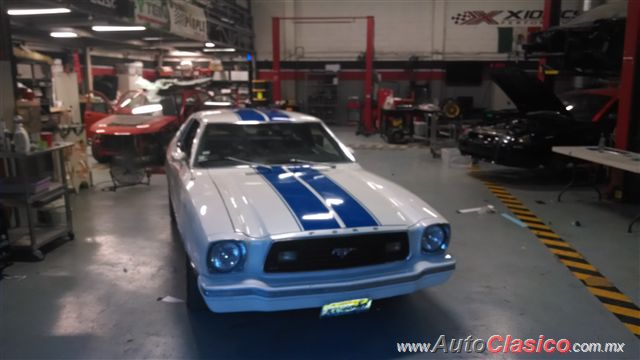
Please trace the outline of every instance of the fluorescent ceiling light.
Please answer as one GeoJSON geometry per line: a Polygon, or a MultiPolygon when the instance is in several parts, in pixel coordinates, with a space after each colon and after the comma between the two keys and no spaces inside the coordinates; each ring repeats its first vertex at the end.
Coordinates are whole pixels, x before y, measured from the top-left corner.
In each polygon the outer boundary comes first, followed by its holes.
{"type": "Polygon", "coordinates": [[[201,54],[197,52],[183,51],[176,50],[171,52],[170,51],[170,55],[175,56],[198,56],[201,54]]]}
{"type": "Polygon", "coordinates": [[[133,108],[131,112],[134,115],[146,114],[161,111],[164,107],[160,104],[147,104],[149,105],[144,105],[133,108]]]}
{"type": "Polygon", "coordinates": [[[125,31],[141,31],[146,30],[146,26],[92,26],[92,30],[98,32],[106,32],[125,31]]]}
{"type": "Polygon", "coordinates": [[[61,14],[65,13],[69,13],[72,11],[67,8],[42,8],[40,9],[10,9],[6,12],[10,15],[16,16],[35,15],[61,14]]]}
{"type": "Polygon", "coordinates": [[[143,37],[142,39],[146,41],[159,41],[163,39],[162,37],[143,37]]]}
{"type": "Polygon", "coordinates": [[[215,44],[211,42],[206,42],[205,45],[205,47],[210,48],[216,47],[215,46],[215,44]]]}
{"type": "Polygon", "coordinates": [[[231,102],[219,101],[208,101],[204,102],[204,105],[209,106],[230,106],[231,104],[231,102]]]}
{"type": "Polygon", "coordinates": [[[210,48],[206,48],[202,50],[205,52],[234,52],[237,50],[234,48],[220,48],[214,49],[210,48]]]}
{"type": "Polygon", "coordinates": [[[60,31],[56,32],[51,32],[50,35],[51,37],[58,38],[77,38],[78,36],[78,34],[74,32],[68,31],[60,31]]]}

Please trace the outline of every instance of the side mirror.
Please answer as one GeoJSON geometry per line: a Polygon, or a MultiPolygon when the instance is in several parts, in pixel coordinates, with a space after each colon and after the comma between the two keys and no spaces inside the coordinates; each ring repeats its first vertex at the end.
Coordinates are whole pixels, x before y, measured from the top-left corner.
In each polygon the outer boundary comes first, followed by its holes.
{"type": "Polygon", "coordinates": [[[178,149],[171,154],[172,159],[175,161],[185,161],[186,159],[186,154],[178,149]]]}

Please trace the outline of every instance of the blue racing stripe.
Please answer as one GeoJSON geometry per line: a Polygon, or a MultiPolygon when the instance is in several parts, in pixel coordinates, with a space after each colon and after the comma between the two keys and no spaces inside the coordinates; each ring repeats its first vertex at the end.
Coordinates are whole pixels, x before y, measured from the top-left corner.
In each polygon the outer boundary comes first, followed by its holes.
{"type": "Polygon", "coordinates": [[[322,201],[291,174],[281,167],[273,166],[271,169],[259,166],[256,170],[268,181],[284,200],[297,218],[304,230],[312,230],[333,229],[340,228],[339,224],[328,208],[324,205],[322,201]]]}
{"type": "Polygon", "coordinates": [[[269,118],[272,121],[289,121],[293,120],[290,116],[283,112],[273,109],[271,109],[265,113],[269,118]]]}
{"type": "Polygon", "coordinates": [[[300,178],[308,184],[319,194],[323,197],[343,221],[346,227],[355,227],[378,226],[379,224],[375,218],[352,196],[325,175],[318,171],[309,167],[290,169],[293,171],[301,173],[300,178]]]}
{"type": "Polygon", "coordinates": [[[242,109],[237,109],[233,111],[239,116],[242,121],[259,121],[264,122],[265,120],[264,116],[259,112],[253,109],[247,108],[240,108],[242,109]]]}

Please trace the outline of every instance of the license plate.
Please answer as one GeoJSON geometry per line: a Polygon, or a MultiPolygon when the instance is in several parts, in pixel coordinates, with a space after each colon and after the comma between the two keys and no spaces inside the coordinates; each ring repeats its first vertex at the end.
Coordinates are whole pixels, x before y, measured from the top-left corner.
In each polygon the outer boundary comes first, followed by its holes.
{"type": "Polygon", "coordinates": [[[321,312],[320,317],[329,317],[338,316],[362,312],[368,311],[370,308],[373,300],[366,298],[356,299],[332,303],[323,306],[321,312]]]}

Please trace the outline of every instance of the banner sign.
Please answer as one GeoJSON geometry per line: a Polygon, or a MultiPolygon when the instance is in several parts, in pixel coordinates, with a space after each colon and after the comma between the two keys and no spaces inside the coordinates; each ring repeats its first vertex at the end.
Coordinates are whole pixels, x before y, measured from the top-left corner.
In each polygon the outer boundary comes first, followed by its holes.
{"type": "Polygon", "coordinates": [[[169,30],[169,8],[166,0],[135,0],[135,7],[134,14],[135,22],[141,24],[146,25],[149,27],[158,29],[169,30]]]}
{"type": "Polygon", "coordinates": [[[119,17],[133,17],[133,8],[132,3],[128,0],[85,0],[81,1],[77,0],[75,1],[66,1],[70,4],[87,12],[96,13],[103,15],[119,17]]]}
{"type": "MultiPolygon", "coordinates": [[[[479,10],[474,10],[462,11],[451,17],[454,24],[459,25],[477,25],[484,24],[489,25],[512,26],[540,26],[542,23],[543,11],[536,9],[514,9],[512,10],[491,10],[487,11],[479,10]]],[[[560,20],[563,22],[574,18],[579,14],[579,10],[565,10],[561,12],[560,20]]]]}
{"type": "Polygon", "coordinates": [[[207,26],[207,19],[203,8],[189,4],[183,1],[174,0],[168,3],[170,30],[173,33],[188,38],[201,41],[205,41],[208,39],[207,26]]]}

